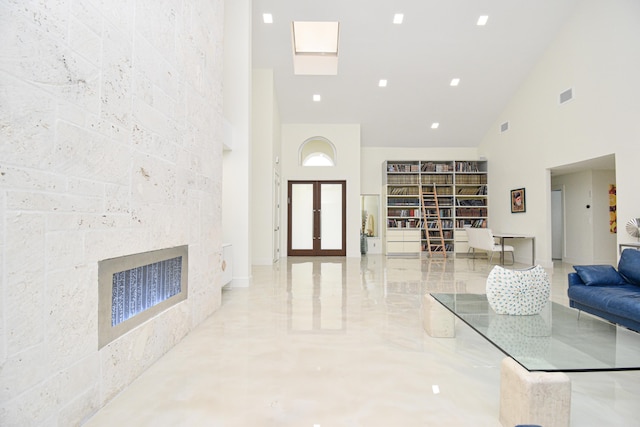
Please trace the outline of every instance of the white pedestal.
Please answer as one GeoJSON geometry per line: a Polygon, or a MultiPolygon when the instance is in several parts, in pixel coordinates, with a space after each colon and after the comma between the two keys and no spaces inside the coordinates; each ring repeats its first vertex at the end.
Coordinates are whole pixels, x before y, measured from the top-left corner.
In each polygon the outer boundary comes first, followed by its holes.
{"type": "Polygon", "coordinates": [[[429,294],[425,294],[423,298],[423,327],[426,333],[432,337],[443,338],[448,338],[455,337],[455,318],[453,314],[429,294]]]}
{"type": "Polygon", "coordinates": [[[367,237],[368,247],[367,253],[370,254],[381,254],[382,252],[382,241],[380,237],[367,237]]]}
{"type": "Polygon", "coordinates": [[[530,424],[548,427],[568,427],[570,423],[571,395],[571,385],[569,377],[565,373],[535,372],[529,372],[511,358],[507,357],[501,362],[500,395],[500,411],[499,420],[504,427],[511,427],[521,424],[530,424]]]}

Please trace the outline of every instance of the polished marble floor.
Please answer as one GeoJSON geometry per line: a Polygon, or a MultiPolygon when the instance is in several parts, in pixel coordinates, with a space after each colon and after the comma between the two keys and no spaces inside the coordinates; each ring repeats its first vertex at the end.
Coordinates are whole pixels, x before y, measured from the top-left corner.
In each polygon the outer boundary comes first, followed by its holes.
{"type": "MultiPolygon", "coordinates": [[[[284,427],[385,426],[498,426],[500,363],[504,355],[464,324],[456,323],[456,338],[432,338],[424,333],[421,321],[422,295],[426,292],[483,292],[490,267],[485,259],[391,258],[381,255],[368,255],[362,258],[286,258],[274,266],[254,266],[251,287],[224,289],[222,307],[86,423],[85,427],[165,426],[284,427]]],[[[640,371],[569,374],[572,382],[571,426],[621,426],[640,425],[640,371]]],[[[552,300],[566,305],[566,274],[572,267],[560,264],[548,271],[552,281],[552,300]]]]}

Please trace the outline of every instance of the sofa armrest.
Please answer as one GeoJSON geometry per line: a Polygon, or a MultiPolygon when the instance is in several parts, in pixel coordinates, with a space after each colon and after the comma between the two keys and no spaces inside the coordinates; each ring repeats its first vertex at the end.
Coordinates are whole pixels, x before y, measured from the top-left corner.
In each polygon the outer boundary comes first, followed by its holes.
{"type": "Polygon", "coordinates": [[[577,273],[573,272],[569,273],[568,274],[568,283],[569,287],[576,285],[585,285],[585,284],[577,273]]]}

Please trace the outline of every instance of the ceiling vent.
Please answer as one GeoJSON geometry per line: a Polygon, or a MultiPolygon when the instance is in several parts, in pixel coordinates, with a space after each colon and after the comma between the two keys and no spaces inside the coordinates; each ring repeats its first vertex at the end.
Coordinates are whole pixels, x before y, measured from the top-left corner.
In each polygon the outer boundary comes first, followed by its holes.
{"type": "Polygon", "coordinates": [[[500,132],[502,133],[507,131],[508,129],[509,131],[509,123],[508,121],[503,123],[500,126],[500,132]]]}
{"type": "Polygon", "coordinates": [[[559,103],[562,104],[563,104],[573,99],[572,88],[570,88],[560,93],[559,98],[559,103]]]}

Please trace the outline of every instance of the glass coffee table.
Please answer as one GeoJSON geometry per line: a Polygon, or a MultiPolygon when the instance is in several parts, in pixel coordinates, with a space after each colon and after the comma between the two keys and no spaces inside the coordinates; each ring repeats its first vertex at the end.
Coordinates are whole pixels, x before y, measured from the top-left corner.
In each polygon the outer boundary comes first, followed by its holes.
{"type": "Polygon", "coordinates": [[[433,298],[508,356],[512,358],[529,371],[562,372],[577,372],[631,370],[640,370],[640,334],[588,315],[578,316],[578,311],[550,301],[540,314],[531,316],[498,315],[491,309],[484,294],[460,294],[432,293],[433,298]]]}
{"type": "Polygon", "coordinates": [[[455,337],[454,319],[459,319],[478,333],[507,356],[501,366],[500,420],[503,425],[534,424],[549,426],[569,426],[571,383],[566,373],[577,372],[640,370],[640,334],[585,314],[579,316],[577,310],[549,301],[541,313],[531,316],[498,315],[492,310],[484,294],[431,293],[424,296],[424,328],[432,337],[455,337]]]}

